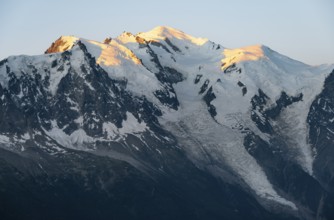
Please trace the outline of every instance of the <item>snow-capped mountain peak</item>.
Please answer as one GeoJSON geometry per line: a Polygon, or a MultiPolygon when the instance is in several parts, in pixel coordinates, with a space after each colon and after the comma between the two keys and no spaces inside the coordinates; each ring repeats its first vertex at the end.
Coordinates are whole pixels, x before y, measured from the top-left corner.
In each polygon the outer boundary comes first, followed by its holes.
{"type": "Polygon", "coordinates": [[[131,62],[134,64],[141,64],[140,60],[135,56],[133,52],[126,47],[111,39],[107,42],[100,42],[92,40],[89,40],[72,36],[61,36],[47,49],[45,53],[57,53],[66,51],[71,49],[75,46],[78,41],[81,41],[89,51],[89,53],[95,57],[97,63],[106,66],[119,66],[122,62],[127,61],[131,62]]]}
{"type": "Polygon", "coordinates": [[[179,30],[170,27],[164,26],[159,26],[147,32],[140,33],[136,36],[139,36],[147,40],[157,41],[169,39],[169,40],[176,39],[183,41],[188,41],[196,45],[202,45],[204,44],[209,40],[205,38],[197,38],[187,34],[179,30]]]}
{"type": "MultiPolygon", "coordinates": [[[[317,207],[310,207],[299,199],[300,195],[290,191],[300,181],[288,173],[296,172],[319,190],[323,190],[318,182],[330,185],[326,172],[323,178],[322,169],[330,173],[327,163],[334,164],[324,157],[318,158],[330,141],[317,147],[322,140],[333,140],[334,128],[327,130],[326,136],[317,137],[323,131],[317,127],[334,122],[333,109],[326,86],[331,86],[330,76],[333,66],[313,67],[287,57],[263,45],[257,45],[233,49],[228,49],[207,39],[194,37],[174,28],[160,26],[149,31],[136,34],[125,32],[115,38],[108,38],[102,42],[70,36],[62,36],[53,43],[43,56],[13,56],[0,62],[0,147],[20,154],[34,147],[50,155],[65,154],[69,149],[96,155],[102,155],[128,163],[140,172],[155,172],[167,177],[169,172],[177,176],[173,169],[186,161],[202,171],[229,184],[235,184],[268,209],[282,209],[295,214],[306,209],[305,216],[312,216],[311,212],[321,209],[317,207]],[[324,166],[316,167],[322,160],[326,162],[324,166]]],[[[312,204],[323,203],[310,199],[312,204]]]]}
{"type": "Polygon", "coordinates": [[[89,52],[96,58],[96,62],[101,65],[106,66],[119,66],[123,63],[124,65],[124,62],[129,62],[136,65],[141,64],[141,62],[131,50],[121,44],[120,44],[115,41],[111,40],[108,44],[102,43],[95,41],[83,41],[83,42],[86,46],[89,52]]]}
{"type": "Polygon", "coordinates": [[[54,42],[52,44],[45,52],[46,53],[54,53],[63,52],[72,48],[74,45],[79,39],[78,37],[72,36],[62,36],[59,38],[54,42]]]}
{"type": "Polygon", "coordinates": [[[222,60],[223,66],[229,66],[233,64],[234,63],[238,63],[244,61],[249,61],[253,60],[254,61],[264,57],[263,45],[254,45],[254,46],[250,46],[241,48],[233,49],[225,49],[224,52],[224,59],[222,60]]]}
{"type": "Polygon", "coordinates": [[[119,42],[124,44],[129,43],[136,43],[138,42],[137,38],[138,40],[138,37],[129,32],[124,32],[116,38],[113,40],[119,41],[119,42]]]}

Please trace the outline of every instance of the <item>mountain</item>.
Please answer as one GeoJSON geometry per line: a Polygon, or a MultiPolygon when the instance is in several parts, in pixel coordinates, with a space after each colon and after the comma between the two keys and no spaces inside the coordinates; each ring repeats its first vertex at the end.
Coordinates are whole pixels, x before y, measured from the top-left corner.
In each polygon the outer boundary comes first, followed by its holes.
{"type": "Polygon", "coordinates": [[[263,45],[258,45],[234,49],[228,49],[207,39],[194,37],[170,27],[157,27],[150,31],[134,35],[126,32],[115,38],[108,38],[101,42],[70,36],[62,36],[53,43],[42,56],[12,56],[0,61],[0,219],[254,219],[334,219],[334,65],[310,66],[282,55],[263,45]]]}

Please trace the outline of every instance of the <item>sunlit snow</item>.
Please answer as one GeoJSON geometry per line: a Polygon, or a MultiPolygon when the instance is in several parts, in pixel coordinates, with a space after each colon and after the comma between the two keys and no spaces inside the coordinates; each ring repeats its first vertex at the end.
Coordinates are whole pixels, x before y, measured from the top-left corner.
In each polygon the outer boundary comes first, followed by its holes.
{"type": "MultiPolygon", "coordinates": [[[[135,35],[126,32],[106,43],[68,36],[60,38],[63,42],[56,51],[71,50],[70,66],[64,64],[63,68],[50,67],[51,62],[60,61],[61,53],[44,56],[23,56],[9,57],[8,62],[17,78],[25,74],[36,74],[26,66],[32,65],[41,70],[50,70],[41,73],[43,79],[49,77],[48,91],[54,96],[57,92],[58,86],[71,67],[77,74],[83,74],[81,68],[84,54],[77,44],[79,40],[84,44],[88,52],[107,73],[110,78],[127,81],[126,90],[136,96],[143,96],[159,108],[164,113],[159,122],[176,137],[190,158],[202,169],[222,169],[227,166],[260,197],[296,210],[296,205],[275,191],[261,167],[247,151],[243,145],[244,134],[233,128],[237,126],[248,127],[265,141],[270,138],[258,129],[250,117],[251,100],[260,88],[271,100],[267,107],[272,107],[283,91],[292,96],[303,93],[303,100],[284,109],[274,124],[275,131],[285,138],[291,148],[291,152],[299,152],[294,160],[309,174],[313,175],[313,162],[315,153],[308,141],[308,129],[306,120],[311,103],[321,91],[326,77],[334,67],[333,65],[311,66],[291,59],[274,51],[264,45],[258,45],[234,49],[227,49],[206,39],[194,37],[172,28],[159,26],[150,31],[135,35]],[[144,44],[148,44],[156,56],[154,58],[165,68],[171,68],[181,73],[185,80],[173,85],[180,105],[177,111],[162,105],[154,93],[165,88],[155,75],[160,71],[144,44]],[[214,117],[210,115],[203,97],[210,87],[216,98],[211,102],[217,113],[214,117]],[[246,93],[241,92],[240,83],[247,89],[246,93]],[[198,93],[206,82],[206,86],[204,93],[198,93]],[[27,68],[30,72],[21,72],[27,68]]],[[[98,140],[117,140],[130,134],[137,135],[150,130],[146,123],[137,119],[132,113],[126,111],[126,119],[122,121],[122,127],[118,128],[111,122],[105,121],[102,125],[104,137],[97,138],[89,137],[82,127],[84,120],[82,115],[75,120],[80,128],[68,135],[58,126],[56,121],[52,121],[52,128],[44,131],[48,136],[64,147],[86,150],[94,150],[86,147],[98,140]]],[[[0,69],[0,84],[7,89],[9,78],[5,64],[0,69]]],[[[71,109],[75,111],[79,110],[77,103],[67,97],[68,102],[72,104],[71,109]]],[[[10,139],[5,135],[0,134],[0,143],[9,143],[10,139]]],[[[84,83],[94,92],[93,86],[88,82],[84,83]]],[[[17,98],[22,98],[25,93],[21,91],[17,98]]],[[[29,138],[24,134],[23,139],[29,138]]]]}

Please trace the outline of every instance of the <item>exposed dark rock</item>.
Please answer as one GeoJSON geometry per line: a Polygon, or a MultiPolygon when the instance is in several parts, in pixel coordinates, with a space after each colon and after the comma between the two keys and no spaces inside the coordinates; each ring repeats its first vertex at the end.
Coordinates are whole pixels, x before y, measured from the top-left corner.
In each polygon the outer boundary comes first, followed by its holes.
{"type": "Polygon", "coordinates": [[[113,40],[111,39],[113,38],[109,37],[104,40],[104,44],[108,44],[113,40]]]}
{"type": "Polygon", "coordinates": [[[242,88],[242,95],[244,96],[247,92],[247,88],[246,87],[242,82],[238,81],[237,85],[242,88]]]}
{"type": "Polygon", "coordinates": [[[212,86],[211,86],[203,98],[203,99],[207,105],[208,106],[208,110],[212,118],[213,118],[217,115],[216,108],[213,104],[210,103],[216,98],[216,96],[213,92],[212,86]]]}
{"type": "Polygon", "coordinates": [[[207,89],[210,81],[209,81],[207,78],[203,84],[200,89],[199,94],[203,94],[207,89]]]}
{"type": "MultiPolygon", "coordinates": [[[[154,73],[158,80],[164,85],[164,89],[162,90],[155,91],[155,95],[159,100],[161,103],[172,108],[176,110],[178,108],[179,104],[176,94],[172,85],[172,84],[177,83],[183,80],[183,75],[176,70],[172,68],[168,67],[163,67],[161,64],[157,55],[152,49],[150,45],[146,45],[146,51],[150,56],[151,57],[150,61],[154,63],[158,71],[154,73]]],[[[153,70],[151,70],[145,66],[145,63],[142,64],[150,71],[153,72],[153,70]]]]}
{"type": "Polygon", "coordinates": [[[60,38],[59,38],[54,42],[52,44],[45,52],[45,54],[55,53],[60,52],[66,51],[67,50],[72,48],[67,47],[62,49],[64,50],[63,51],[59,51],[59,47],[65,45],[66,43],[62,38],[61,36],[60,38]]]}
{"type": "Polygon", "coordinates": [[[4,65],[4,64],[8,62],[8,60],[6,59],[4,59],[0,61],[0,67],[4,65]]]}
{"type": "Polygon", "coordinates": [[[263,132],[267,133],[271,133],[272,131],[272,127],[268,119],[265,114],[265,107],[269,98],[260,88],[258,91],[258,95],[255,95],[251,100],[252,107],[251,114],[251,118],[255,123],[259,129],[263,132]]]}
{"type": "Polygon", "coordinates": [[[221,66],[222,68],[223,66],[224,72],[225,73],[229,73],[236,72],[240,74],[242,72],[241,68],[237,67],[235,63],[233,63],[230,65],[226,67],[225,68],[226,63],[222,63],[221,66]]]}
{"type": "Polygon", "coordinates": [[[294,103],[302,100],[303,96],[304,95],[300,93],[300,94],[294,97],[293,96],[289,96],[284,92],[282,92],[280,97],[277,101],[276,99],[276,105],[273,107],[266,110],[265,114],[269,117],[273,119],[274,119],[279,115],[283,108],[284,108],[294,103]]]}
{"type": "Polygon", "coordinates": [[[242,82],[238,81],[237,85],[240,87],[244,87],[245,86],[242,82]]]}
{"type": "Polygon", "coordinates": [[[246,93],[247,95],[247,89],[248,88],[244,87],[243,86],[242,91],[243,97],[246,93]]]}
{"type": "Polygon", "coordinates": [[[314,164],[314,168],[315,174],[319,180],[326,188],[332,192],[334,192],[334,159],[332,155],[334,154],[334,147],[333,143],[334,137],[334,81],[334,70],[327,78],[326,78],[322,92],[318,95],[311,105],[307,120],[309,127],[309,136],[310,142],[316,151],[316,155],[314,164]]]}
{"type": "Polygon", "coordinates": [[[135,37],[136,41],[140,44],[142,44],[146,45],[147,43],[145,39],[138,36],[136,36],[136,39],[135,37]]]}
{"type": "Polygon", "coordinates": [[[180,82],[184,80],[183,74],[174,69],[169,67],[164,67],[165,73],[163,76],[157,76],[157,78],[161,81],[167,82],[172,84],[180,82]]]}
{"type": "Polygon", "coordinates": [[[300,94],[294,97],[295,96],[289,96],[284,92],[282,92],[280,97],[273,106],[267,106],[267,101],[268,103],[269,98],[262,90],[258,90],[259,94],[254,96],[251,101],[252,107],[251,116],[252,120],[256,123],[257,127],[263,132],[268,133],[272,133],[273,131],[272,124],[271,126],[270,120],[277,118],[283,110],[285,108],[290,105],[294,103],[302,100],[304,94],[300,94]]]}
{"type": "Polygon", "coordinates": [[[150,45],[163,48],[166,52],[171,53],[169,49],[167,47],[161,43],[156,41],[149,41],[149,45],[150,45]]]}
{"type": "Polygon", "coordinates": [[[165,42],[176,52],[182,52],[179,48],[172,43],[167,37],[165,40],[165,42]]]}
{"type": "Polygon", "coordinates": [[[198,74],[195,79],[194,82],[196,84],[199,82],[203,75],[199,74],[198,74]]]}

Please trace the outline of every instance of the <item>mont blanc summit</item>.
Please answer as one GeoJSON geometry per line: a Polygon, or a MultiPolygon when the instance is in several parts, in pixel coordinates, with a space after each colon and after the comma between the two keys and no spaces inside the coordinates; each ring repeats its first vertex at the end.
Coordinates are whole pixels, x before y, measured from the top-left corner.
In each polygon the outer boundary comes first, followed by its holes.
{"type": "Polygon", "coordinates": [[[159,26],[150,31],[136,34],[125,32],[117,37],[108,37],[102,42],[71,36],[61,36],[41,56],[11,56],[0,62],[0,218],[5,219],[212,219],[332,219],[334,215],[334,65],[311,66],[285,56],[264,45],[259,45],[230,49],[204,38],[195,37],[173,28],[159,26]]]}

